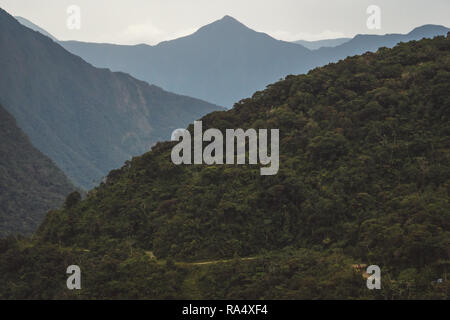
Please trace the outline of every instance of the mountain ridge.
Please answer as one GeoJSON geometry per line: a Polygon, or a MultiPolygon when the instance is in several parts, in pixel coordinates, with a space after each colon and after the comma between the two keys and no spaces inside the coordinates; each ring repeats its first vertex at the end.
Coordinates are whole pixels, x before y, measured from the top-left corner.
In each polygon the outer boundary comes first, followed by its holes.
{"type": "Polygon", "coordinates": [[[436,35],[444,35],[448,28],[430,25],[418,28],[406,35],[359,35],[348,41],[334,47],[322,47],[315,50],[311,50],[300,44],[275,39],[267,34],[253,30],[231,17],[225,17],[201,28],[192,34],[176,39],[162,42],[154,46],[142,44],[134,46],[80,43],[75,41],[60,42],[66,49],[84,58],[96,66],[107,67],[115,71],[125,71],[140,79],[157,84],[168,90],[197,97],[229,108],[241,99],[249,97],[253,92],[264,89],[266,85],[290,74],[302,74],[312,69],[350,56],[368,51],[374,51],[383,46],[391,47],[401,41],[418,40],[423,36],[432,37],[436,35]]]}
{"type": "Polygon", "coordinates": [[[42,28],[35,24],[29,20],[23,17],[19,16],[15,16],[13,17],[23,25],[35,31],[39,32],[45,36],[46,36],[53,40],[54,41],[59,41],[54,36],[42,28]]]}
{"type": "Polygon", "coordinates": [[[229,107],[250,93],[262,88],[271,81],[277,80],[285,74],[290,73],[300,73],[306,70],[298,58],[307,55],[309,50],[299,45],[274,39],[267,34],[254,31],[233,19],[225,18],[203,27],[192,34],[178,39],[162,42],[154,46],[145,45],[131,46],[121,46],[105,44],[90,44],[71,41],[60,43],[69,51],[84,58],[89,62],[100,67],[107,67],[114,71],[125,71],[140,79],[157,84],[170,91],[193,96],[224,106],[229,107]],[[283,59],[276,58],[280,52],[283,59]],[[235,33],[236,29],[240,32],[235,33]]]}
{"type": "Polygon", "coordinates": [[[0,239],[7,236],[21,234],[30,235],[36,230],[50,209],[58,209],[68,193],[76,189],[61,170],[47,157],[33,146],[28,138],[18,126],[14,118],[0,105],[0,227],[0,239]]]}
{"type": "Polygon", "coordinates": [[[305,47],[310,50],[314,50],[319,49],[322,47],[334,47],[344,43],[347,42],[353,38],[336,38],[334,39],[328,39],[313,41],[301,40],[293,41],[293,43],[299,44],[305,47]]]}
{"type": "Polygon", "coordinates": [[[222,109],[220,107],[198,99],[171,93],[123,72],[114,73],[104,68],[95,68],[80,57],[70,53],[49,38],[22,25],[5,11],[0,9],[0,45],[5,49],[0,52],[0,101],[16,119],[20,127],[30,138],[34,146],[52,159],[77,185],[88,189],[97,183],[112,168],[120,167],[126,160],[149,149],[152,144],[170,137],[172,130],[183,126],[209,112],[222,109]]]}

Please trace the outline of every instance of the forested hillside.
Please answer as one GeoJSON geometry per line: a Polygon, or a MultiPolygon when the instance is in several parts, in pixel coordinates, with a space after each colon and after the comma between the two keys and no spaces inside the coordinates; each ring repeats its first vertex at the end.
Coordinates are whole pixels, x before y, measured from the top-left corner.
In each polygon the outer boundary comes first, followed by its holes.
{"type": "Polygon", "coordinates": [[[33,147],[28,138],[17,126],[15,119],[0,105],[0,238],[13,234],[32,234],[42,221],[48,210],[58,208],[62,203],[66,195],[75,189],[61,170],[49,159],[34,147],[33,147]]]}
{"type": "Polygon", "coordinates": [[[0,294],[2,298],[70,297],[123,298],[300,298],[448,298],[450,288],[447,276],[450,253],[450,40],[444,37],[401,44],[392,49],[384,48],[314,70],[305,75],[291,76],[238,103],[230,111],[210,113],[202,119],[204,128],[280,128],[280,170],[276,176],[260,176],[259,166],[225,165],[173,165],[170,158],[173,142],[159,143],[149,152],[132,160],[119,170],[111,171],[105,183],[90,191],[86,199],[65,209],[50,212],[33,241],[8,239],[0,244],[0,294]],[[382,290],[368,291],[364,279],[351,266],[356,263],[380,265],[382,272],[382,290]],[[84,289],[74,294],[65,289],[65,265],[77,263],[86,274],[84,289]],[[199,265],[194,262],[231,258],[232,261],[199,265]]]}

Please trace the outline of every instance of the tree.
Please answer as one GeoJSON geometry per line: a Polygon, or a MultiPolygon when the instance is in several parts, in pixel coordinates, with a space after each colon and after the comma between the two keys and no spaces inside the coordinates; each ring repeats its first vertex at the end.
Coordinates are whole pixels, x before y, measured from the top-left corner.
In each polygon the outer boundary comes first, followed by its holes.
{"type": "Polygon", "coordinates": [[[67,196],[64,205],[64,207],[68,209],[75,207],[81,200],[81,195],[78,191],[74,191],[67,196]]]}

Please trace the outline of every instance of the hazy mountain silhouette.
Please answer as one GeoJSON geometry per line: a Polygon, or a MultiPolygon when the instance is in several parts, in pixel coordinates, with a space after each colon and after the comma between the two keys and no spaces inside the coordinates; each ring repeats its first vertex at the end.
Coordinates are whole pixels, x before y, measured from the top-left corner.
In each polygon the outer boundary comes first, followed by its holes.
{"type": "Polygon", "coordinates": [[[0,224],[0,238],[13,234],[31,234],[41,222],[48,210],[58,208],[62,203],[66,195],[75,188],[60,169],[48,158],[33,146],[27,137],[17,125],[15,120],[0,104],[0,224]]]}
{"type": "Polygon", "coordinates": [[[315,50],[320,48],[323,47],[335,47],[351,40],[353,38],[337,38],[335,39],[327,39],[323,40],[311,41],[302,40],[294,41],[294,43],[299,44],[311,50],[315,50]]]}
{"type": "Polygon", "coordinates": [[[290,74],[304,73],[313,68],[337,61],[353,55],[376,50],[381,47],[392,47],[400,42],[404,42],[446,34],[450,29],[442,26],[428,25],[417,28],[405,35],[399,34],[375,35],[358,35],[352,39],[333,39],[300,44],[277,40],[264,33],[253,31],[232,17],[226,16],[221,19],[203,27],[191,35],[152,46],[143,44],[137,45],[121,45],[67,41],[59,42],[63,47],[96,66],[129,73],[137,78],[160,86],[171,91],[197,97],[228,107],[243,98],[251,96],[255,91],[264,89],[266,85],[290,74]],[[319,46],[322,48],[310,51],[307,47],[314,48],[319,46]]]}
{"type": "Polygon", "coordinates": [[[414,40],[419,40],[423,38],[432,38],[439,35],[446,35],[450,29],[443,26],[435,25],[425,25],[416,28],[407,34],[366,35],[358,35],[349,41],[333,48],[328,48],[324,47],[315,51],[318,60],[322,59],[321,64],[324,64],[330,62],[334,62],[349,56],[361,54],[368,51],[374,52],[380,48],[383,47],[391,48],[401,42],[408,42],[414,40]]]}
{"type": "Polygon", "coordinates": [[[167,140],[174,129],[184,126],[205,114],[221,108],[200,100],[167,92],[160,88],[135,79],[125,73],[113,73],[108,70],[95,68],[80,58],[68,52],[58,44],[41,34],[23,26],[7,13],[0,8],[0,101],[16,119],[19,125],[30,138],[34,146],[50,157],[76,184],[89,188],[110,170],[120,166],[133,156],[149,150],[150,146],[160,140],[167,140]]]}
{"type": "Polygon", "coordinates": [[[265,34],[253,31],[231,17],[226,17],[203,27],[193,34],[189,36],[161,43],[155,46],[143,45],[129,46],[86,43],[73,41],[60,43],[68,50],[97,66],[110,68],[115,71],[125,71],[140,79],[159,85],[166,89],[179,93],[187,94],[229,107],[241,99],[252,95],[254,91],[262,89],[268,84],[290,74],[304,73],[315,67],[368,51],[375,51],[382,46],[391,47],[402,41],[417,40],[422,38],[445,34],[450,29],[431,25],[418,28],[406,35],[387,35],[383,36],[361,35],[335,47],[325,47],[312,51],[298,44],[277,40],[265,34]]]}
{"type": "Polygon", "coordinates": [[[82,43],[73,41],[61,43],[65,48],[73,53],[82,57],[94,65],[127,72],[138,78],[152,83],[156,83],[166,89],[177,93],[188,94],[229,107],[235,102],[264,87],[269,83],[275,81],[289,73],[301,73],[307,70],[309,50],[297,44],[277,40],[265,34],[253,31],[231,17],[225,16],[224,18],[201,28],[193,34],[179,39],[163,42],[155,46],[144,45],[124,46],[105,44],[82,43]]]}

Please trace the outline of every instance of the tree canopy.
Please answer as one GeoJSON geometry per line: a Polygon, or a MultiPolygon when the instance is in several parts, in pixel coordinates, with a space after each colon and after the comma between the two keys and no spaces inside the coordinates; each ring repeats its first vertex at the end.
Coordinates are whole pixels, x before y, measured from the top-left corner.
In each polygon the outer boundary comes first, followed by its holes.
{"type": "Polygon", "coordinates": [[[159,143],[149,152],[128,162],[120,169],[111,171],[105,182],[90,191],[86,199],[48,214],[33,240],[5,240],[0,248],[0,278],[7,285],[0,288],[0,297],[51,298],[74,297],[64,287],[64,280],[42,280],[53,271],[59,274],[64,262],[76,260],[89,279],[78,296],[101,298],[219,298],[286,299],[307,298],[448,298],[450,285],[447,279],[450,242],[450,41],[443,36],[430,40],[415,41],[349,58],[302,75],[291,76],[236,104],[232,110],[211,113],[202,118],[204,128],[276,128],[280,129],[280,170],[276,176],[260,176],[258,165],[196,165],[176,166],[169,160],[173,142],[159,143]],[[356,263],[380,265],[383,273],[382,290],[368,291],[362,276],[351,266],[356,263]],[[231,261],[199,265],[194,262],[221,259],[231,261]],[[158,258],[150,259],[150,251],[158,258]]]}

